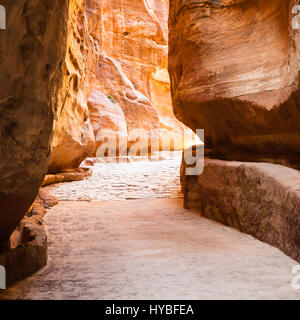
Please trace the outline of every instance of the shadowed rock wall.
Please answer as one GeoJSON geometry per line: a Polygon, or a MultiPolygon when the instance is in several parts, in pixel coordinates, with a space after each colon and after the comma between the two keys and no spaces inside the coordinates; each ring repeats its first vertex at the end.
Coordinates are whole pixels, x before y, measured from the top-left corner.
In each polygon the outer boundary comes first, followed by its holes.
{"type": "Polygon", "coordinates": [[[65,55],[68,12],[68,2],[57,0],[4,0],[0,2],[6,7],[7,21],[7,30],[0,30],[0,136],[0,243],[8,240],[9,236],[34,200],[48,167],[48,162],[50,154],[50,141],[53,129],[53,115],[56,108],[58,92],[63,80],[62,68],[65,55]]]}
{"type": "Polygon", "coordinates": [[[194,130],[204,128],[206,147],[212,156],[227,159],[237,159],[246,161],[259,160],[278,162],[299,167],[300,145],[299,61],[300,32],[292,29],[292,8],[296,1],[283,1],[279,0],[197,1],[175,0],[170,2],[170,32],[169,69],[171,77],[173,104],[175,115],[188,126],[194,130]]]}
{"type": "Polygon", "coordinates": [[[249,163],[255,161],[282,164],[300,169],[300,99],[299,78],[300,60],[300,30],[292,30],[292,8],[298,1],[264,0],[239,0],[201,1],[175,0],[170,2],[170,34],[169,67],[174,111],[176,116],[192,129],[205,129],[205,139],[206,155],[216,158],[234,160],[240,160],[245,162],[206,159],[203,174],[191,176],[186,175],[186,168],[190,166],[182,162],[181,177],[185,209],[199,209],[202,215],[238,229],[274,246],[293,258],[300,262],[299,232],[300,178],[299,171],[270,163],[249,163]]]}

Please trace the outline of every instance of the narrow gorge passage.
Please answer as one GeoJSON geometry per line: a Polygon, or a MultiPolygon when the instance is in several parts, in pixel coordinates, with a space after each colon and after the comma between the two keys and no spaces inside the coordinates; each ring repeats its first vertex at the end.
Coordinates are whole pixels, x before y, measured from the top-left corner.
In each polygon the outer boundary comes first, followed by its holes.
{"type": "Polygon", "coordinates": [[[300,54],[300,15],[299,1],[293,0],[129,0],[24,0],[20,1],[0,0],[0,6],[5,12],[5,28],[0,28],[0,299],[167,299],[300,299],[295,284],[300,278],[295,272],[300,262],[300,54]],[[118,163],[106,163],[117,157],[118,163]]]}
{"type": "Polygon", "coordinates": [[[85,181],[59,184],[47,189],[61,200],[59,205],[48,211],[45,221],[48,229],[49,253],[49,261],[47,266],[32,277],[18,283],[1,295],[1,299],[215,299],[247,299],[274,298],[282,299],[299,298],[298,293],[291,286],[291,269],[297,263],[278,250],[237,231],[201,217],[198,212],[182,210],[182,200],[178,194],[180,157],[176,156],[173,160],[153,162],[148,161],[118,164],[95,164],[94,176],[85,181]],[[113,200],[108,200],[104,187],[97,184],[100,180],[114,191],[109,193],[113,200]],[[116,198],[141,198],[143,193],[146,199],[120,201],[116,198]],[[145,192],[143,183],[151,187],[149,191],[145,192]],[[160,197],[165,199],[154,199],[160,197]]]}
{"type": "MultiPolygon", "coordinates": [[[[165,160],[157,161],[140,161],[113,163],[95,163],[95,166],[91,167],[93,171],[93,175],[85,180],[59,184],[45,188],[60,201],[78,200],[85,201],[128,200],[146,198],[181,198],[180,171],[182,152],[173,152],[170,154],[167,152],[160,152],[161,156],[165,160]]],[[[137,159],[143,160],[142,156],[137,159]]]]}

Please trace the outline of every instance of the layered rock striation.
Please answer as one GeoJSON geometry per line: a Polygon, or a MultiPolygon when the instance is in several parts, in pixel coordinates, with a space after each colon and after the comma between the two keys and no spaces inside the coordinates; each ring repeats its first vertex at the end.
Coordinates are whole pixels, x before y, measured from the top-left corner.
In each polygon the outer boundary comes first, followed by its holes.
{"type": "MultiPolygon", "coordinates": [[[[98,30],[100,52],[97,66],[94,71],[95,77],[94,90],[88,101],[91,120],[96,138],[101,139],[101,130],[109,129],[119,137],[129,137],[134,129],[143,129],[147,135],[159,139],[162,148],[162,140],[172,137],[175,141],[174,147],[179,149],[183,147],[182,137],[186,134],[186,144],[191,143],[193,135],[186,127],[175,118],[172,108],[170,89],[170,82],[167,69],[168,65],[168,0],[156,0],[114,1],[102,0],[99,16],[101,23],[98,30]]],[[[96,141],[96,148],[101,145],[102,141],[96,141]]]]}

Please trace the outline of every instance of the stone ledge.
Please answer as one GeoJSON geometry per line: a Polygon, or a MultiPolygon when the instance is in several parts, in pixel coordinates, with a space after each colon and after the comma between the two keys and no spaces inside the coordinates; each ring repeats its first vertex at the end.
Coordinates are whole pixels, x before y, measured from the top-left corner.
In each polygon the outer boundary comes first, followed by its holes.
{"type": "Polygon", "coordinates": [[[40,190],[38,196],[30,210],[20,223],[13,233],[10,239],[10,249],[0,253],[0,265],[4,266],[6,270],[6,275],[7,287],[15,282],[33,274],[43,267],[47,264],[47,234],[43,219],[47,209],[57,204],[56,199],[50,196],[44,190],[40,190]]]}
{"type": "Polygon", "coordinates": [[[64,171],[54,174],[48,174],[46,175],[42,184],[42,187],[48,186],[53,184],[65,182],[80,181],[88,177],[92,176],[92,170],[89,168],[79,168],[77,169],[73,169],[68,171],[64,171]]]}
{"type": "Polygon", "coordinates": [[[252,163],[206,159],[204,173],[198,176],[184,176],[185,165],[182,166],[181,179],[184,196],[184,205],[186,209],[199,209],[202,215],[238,229],[255,237],[260,240],[278,248],[300,263],[300,172],[283,166],[264,163],[252,163]]]}

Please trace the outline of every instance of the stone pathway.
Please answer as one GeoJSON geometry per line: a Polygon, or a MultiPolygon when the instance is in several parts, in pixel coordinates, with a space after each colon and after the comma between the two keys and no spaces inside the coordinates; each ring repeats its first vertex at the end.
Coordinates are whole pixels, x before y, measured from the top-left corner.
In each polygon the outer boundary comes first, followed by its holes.
{"type": "Polygon", "coordinates": [[[300,299],[300,292],[291,287],[292,267],[297,263],[276,249],[258,241],[250,236],[201,217],[195,212],[182,209],[182,199],[148,199],[146,200],[94,202],[73,201],[63,202],[49,211],[46,220],[49,231],[49,265],[32,277],[20,282],[2,294],[1,299],[300,299]]]}
{"type": "Polygon", "coordinates": [[[83,181],[60,184],[46,188],[61,201],[59,205],[49,210],[45,220],[49,233],[49,265],[36,274],[0,294],[0,299],[300,299],[300,292],[293,289],[290,283],[293,277],[292,269],[297,263],[276,249],[256,240],[252,237],[202,217],[197,212],[184,210],[181,197],[179,172],[181,157],[178,153],[173,160],[111,164],[98,164],[93,168],[94,172],[93,176],[83,181]],[[126,201],[115,200],[141,199],[126,201]]]}
{"type": "Polygon", "coordinates": [[[126,200],[131,199],[154,198],[181,198],[180,174],[181,158],[181,152],[174,152],[169,160],[157,161],[145,161],[126,163],[107,163],[105,164],[97,163],[92,168],[93,172],[92,176],[82,181],[76,181],[68,183],[62,183],[52,186],[46,188],[51,194],[55,195],[58,200],[63,201],[75,200],[86,201],[126,200]]]}

